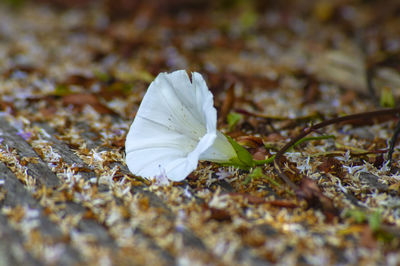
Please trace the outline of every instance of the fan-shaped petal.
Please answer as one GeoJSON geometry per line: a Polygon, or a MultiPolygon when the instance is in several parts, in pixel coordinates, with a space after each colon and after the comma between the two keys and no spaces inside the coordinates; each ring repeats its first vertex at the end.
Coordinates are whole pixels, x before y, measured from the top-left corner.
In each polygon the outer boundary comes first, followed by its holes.
{"type": "Polygon", "coordinates": [[[205,159],[213,161],[223,161],[236,155],[230,144],[223,135],[216,130],[216,111],[213,105],[213,97],[201,75],[197,73],[192,73],[192,83],[184,70],[169,73],[160,73],[150,85],[144,97],[126,138],[126,161],[129,168],[132,173],[143,177],[150,178],[160,175],[160,171],[165,171],[167,177],[175,181],[183,180],[191,172],[196,169],[199,159],[205,159]],[[226,149],[225,153],[219,149],[226,149]]]}

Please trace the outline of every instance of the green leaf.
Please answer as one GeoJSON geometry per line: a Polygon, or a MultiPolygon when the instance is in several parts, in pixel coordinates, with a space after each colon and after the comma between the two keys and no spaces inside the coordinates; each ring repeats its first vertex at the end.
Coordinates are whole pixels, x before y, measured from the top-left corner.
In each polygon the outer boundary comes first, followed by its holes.
{"type": "Polygon", "coordinates": [[[122,82],[114,82],[114,83],[107,87],[107,90],[111,92],[119,92],[125,94],[131,93],[132,89],[132,85],[122,82]]]}
{"type": "Polygon", "coordinates": [[[135,79],[146,81],[144,82],[149,82],[149,83],[153,81],[155,78],[150,72],[142,70],[143,71],[137,71],[135,77],[137,78],[135,79]]]}
{"type": "Polygon", "coordinates": [[[258,167],[257,167],[253,169],[251,173],[248,174],[246,178],[243,182],[244,185],[246,185],[253,179],[257,179],[261,177],[265,177],[265,175],[263,173],[262,168],[258,167]]]}
{"type": "Polygon", "coordinates": [[[245,30],[252,28],[256,23],[258,19],[258,14],[251,8],[245,8],[245,9],[240,16],[239,19],[242,26],[245,30]]]}
{"type": "Polygon", "coordinates": [[[361,223],[366,221],[367,217],[366,213],[364,211],[357,209],[352,209],[354,210],[349,210],[346,212],[346,216],[354,219],[356,223],[361,223]]]}
{"type": "Polygon", "coordinates": [[[257,167],[253,169],[253,170],[248,176],[254,179],[260,178],[260,177],[264,176],[263,172],[261,167],[257,167]]]}
{"type": "Polygon", "coordinates": [[[56,86],[54,91],[54,95],[57,96],[66,96],[71,94],[72,93],[68,86],[63,84],[60,84],[56,86]]]}
{"type": "Polygon", "coordinates": [[[235,157],[232,161],[236,161],[236,163],[242,164],[243,165],[248,168],[253,167],[255,164],[252,156],[245,148],[240,145],[230,137],[228,136],[226,136],[228,140],[232,146],[235,151],[236,152],[238,161],[237,162],[235,157]]]}
{"type": "Polygon", "coordinates": [[[107,82],[111,80],[112,77],[108,74],[104,72],[98,71],[94,71],[94,73],[93,73],[99,80],[103,82],[107,82]]]}
{"type": "Polygon", "coordinates": [[[393,108],[395,107],[395,100],[391,89],[387,87],[384,87],[381,92],[380,99],[380,104],[382,107],[386,107],[393,108]]]}
{"type": "Polygon", "coordinates": [[[368,216],[368,221],[369,225],[373,232],[375,232],[379,230],[381,226],[382,220],[381,212],[380,211],[376,211],[372,213],[368,216]]]}
{"type": "Polygon", "coordinates": [[[244,116],[240,114],[235,112],[230,112],[227,116],[227,120],[229,127],[229,131],[231,131],[243,117],[244,116]]]}
{"type": "Polygon", "coordinates": [[[373,212],[367,212],[364,210],[356,209],[352,209],[354,210],[349,210],[346,212],[346,216],[349,217],[353,218],[356,223],[363,223],[368,222],[368,223],[370,227],[373,232],[378,232],[381,227],[382,222],[382,218],[381,211],[378,210],[373,212]]]}

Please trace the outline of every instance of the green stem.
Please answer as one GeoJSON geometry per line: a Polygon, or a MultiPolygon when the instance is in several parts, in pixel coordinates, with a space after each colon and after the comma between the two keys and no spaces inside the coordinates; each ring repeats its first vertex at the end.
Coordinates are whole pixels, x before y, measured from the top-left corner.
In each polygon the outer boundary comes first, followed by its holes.
{"type": "Polygon", "coordinates": [[[305,137],[301,139],[296,142],[291,146],[290,147],[288,150],[292,149],[296,146],[301,144],[302,143],[306,141],[317,140],[329,139],[333,139],[337,138],[333,135],[321,135],[323,136],[309,137],[305,137]]]}
{"type": "Polygon", "coordinates": [[[272,156],[264,160],[254,160],[255,165],[258,166],[268,164],[273,162],[275,158],[275,155],[272,155],[272,156]]]}
{"type": "MultiPolygon", "coordinates": [[[[291,148],[287,149],[290,150],[304,142],[314,140],[328,139],[332,138],[335,139],[335,136],[333,135],[324,135],[322,136],[310,137],[306,137],[299,140],[289,147],[291,148]]],[[[276,155],[272,155],[272,156],[264,160],[254,160],[254,164],[257,166],[273,163],[274,160],[276,155]]]]}

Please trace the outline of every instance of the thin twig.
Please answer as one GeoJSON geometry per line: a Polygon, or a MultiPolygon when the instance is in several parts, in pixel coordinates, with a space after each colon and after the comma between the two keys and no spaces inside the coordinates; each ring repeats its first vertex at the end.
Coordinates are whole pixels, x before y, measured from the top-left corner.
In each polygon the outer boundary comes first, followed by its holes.
{"type": "Polygon", "coordinates": [[[297,142],[309,134],[321,128],[325,127],[329,125],[336,124],[343,122],[347,122],[362,119],[370,119],[381,116],[386,115],[393,115],[400,114],[400,107],[397,108],[381,110],[350,115],[335,118],[321,122],[310,127],[304,129],[300,134],[296,136],[275,154],[274,165],[279,177],[296,192],[299,190],[299,187],[289,179],[289,178],[284,172],[282,168],[281,161],[283,154],[293,146],[297,142]]]}
{"type": "Polygon", "coordinates": [[[390,169],[392,166],[392,156],[394,151],[394,147],[397,139],[400,133],[400,119],[397,124],[394,132],[392,137],[390,141],[390,144],[388,154],[387,160],[390,162],[388,164],[390,169]]]}

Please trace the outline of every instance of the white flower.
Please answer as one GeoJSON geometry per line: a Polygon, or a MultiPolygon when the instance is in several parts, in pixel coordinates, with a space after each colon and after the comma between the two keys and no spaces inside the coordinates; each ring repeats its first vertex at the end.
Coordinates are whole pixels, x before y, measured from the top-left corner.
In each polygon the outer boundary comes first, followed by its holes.
{"type": "Polygon", "coordinates": [[[126,138],[126,162],[131,172],[136,175],[151,179],[161,174],[160,169],[164,171],[169,179],[176,181],[184,180],[191,172],[197,168],[198,160],[204,160],[216,162],[227,162],[238,156],[225,136],[216,129],[216,123],[217,119],[216,110],[213,106],[213,97],[201,75],[197,72],[192,73],[192,83],[184,69],[170,73],[160,73],[150,85],[144,97],[126,138]]]}

